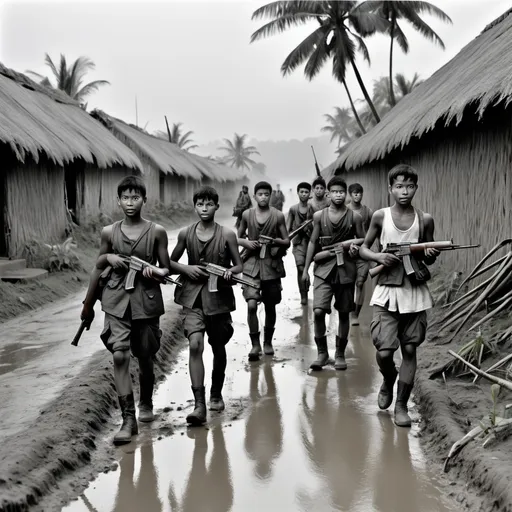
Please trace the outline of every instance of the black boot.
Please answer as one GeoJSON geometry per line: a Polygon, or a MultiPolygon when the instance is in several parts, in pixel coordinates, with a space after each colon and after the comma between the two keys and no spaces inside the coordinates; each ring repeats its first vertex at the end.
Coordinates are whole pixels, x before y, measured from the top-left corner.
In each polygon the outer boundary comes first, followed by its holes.
{"type": "Polygon", "coordinates": [[[154,374],[146,375],[139,373],[140,396],[139,407],[139,415],[138,419],[142,422],[151,422],[154,420],[153,409],[153,404],[152,400],[154,385],[154,374]]]}
{"type": "Polygon", "coordinates": [[[347,364],[345,360],[345,350],[348,343],[348,339],[343,339],[336,335],[336,344],[335,361],[334,368],[337,370],[347,370],[347,364]]]}
{"type": "Polygon", "coordinates": [[[120,396],[118,398],[122,414],[123,422],[119,432],[114,437],[113,441],[115,445],[120,445],[130,443],[132,436],[138,434],[138,427],[135,414],[135,406],[133,392],[130,395],[120,396]]]}
{"type": "Polygon", "coordinates": [[[205,397],[205,389],[204,385],[199,387],[191,387],[195,398],[195,404],[194,411],[186,417],[186,422],[194,426],[199,426],[205,423],[207,418],[206,402],[205,397]]]}
{"type": "Polygon", "coordinates": [[[220,372],[215,370],[215,359],[214,361],[214,369],[212,372],[212,382],[210,394],[210,404],[209,409],[212,411],[223,411],[225,408],[225,406],[222,395],[222,390],[225,377],[224,371],[220,372]]]}
{"type": "Polygon", "coordinates": [[[310,365],[310,369],[317,371],[322,370],[323,366],[324,366],[328,363],[329,357],[327,346],[327,339],[325,335],[321,337],[315,337],[315,342],[317,346],[318,356],[316,360],[310,365]]]}
{"type": "Polygon", "coordinates": [[[404,382],[399,380],[398,383],[397,395],[397,399],[395,405],[394,416],[394,421],[397,426],[404,427],[411,427],[411,419],[408,413],[408,409],[407,405],[411,392],[413,388],[413,384],[408,384],[404,382]]]}
{"type": "Polygon", "coordinates": [[[265,356],[266,355],[274,355],[274,350],[272,344],[272,340],[275,328],[270,328],[264,327],[264,345],[263,347],[265,356]]]}
{"type": "Polygon", "coordinates": [[[249,361],[258,361],[261,353],[262,351],[260,340],[260,332],[256,332],[254,333],[250,333],[250,337],[252,345],[252,347],[249,353],[249,361]]]}
{"type": "Polygon", "coordinates": [[[393,401],[393,389],[398,373],[394,366],[390,369],[385,371],[381,369],[381,373],[383,376],[383,382],[380,389],[378,396],[378,405],[381,410],[385,410],[389,408],[393,401]]]}

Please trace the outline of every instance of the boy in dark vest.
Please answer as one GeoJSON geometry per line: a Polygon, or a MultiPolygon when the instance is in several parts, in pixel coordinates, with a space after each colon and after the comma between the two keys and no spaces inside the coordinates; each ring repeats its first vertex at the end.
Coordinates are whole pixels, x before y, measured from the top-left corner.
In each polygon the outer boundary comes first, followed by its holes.
{"type": "Polygon", "coordinates": [[[164,314],[164,306],[158,277],[148,268],[135,276],[134,290],[124,290],[128,269],[124,257],[135,256],[152,264],[158,263],[166,276],[170,267],[167,233],[163,227],[141,217],[143,205],[147,202],[145,183],[138,176],[127,176],[118,184],[118,203],[124,214],[124,219],[102,229],[99,257],[93,272],[81,315],[82,319],[93,319],[97,285],[102,272],[110,266],[112,270],[101,296],[102,309],[105,313],[104,328],[101,338],[108,350],[113,353],[114,377],[123,419],[121,428],[114,438],[114,444],[128,443],[133,435],[138,433],[132,384],[129,370],[130,352],[138,359],[140,389],[139,420],[145,422],[154,421],[152,398],[154,383],[153,358],[160,346],[159,317],[164,314]]]}
{"type": "MultiPolygon", "coordinates": [[[[302,278],[304,268],[307,249],[311,232],[310,225],[292,240],[293,248],[293,253],[297,269],[298,284],[301,297],[301,304],[306,305],[308,301],[308,287],[302,278]]],[[[287,229],[289,233],[296,229],[312,216],[311,210],[308,205],[308,199],[311,192],[311,185],[306,182],[300,182],[297,187],[297,193],[300,202],[290,207],[287,219],[287,229]]]]}
{"type": "Polygon", "coordinates": [[[328,207],[330,204],[330,199],[326,197],[326,183],[324,179],[320,176],[313,181],[312,185],[312,189],[313,195],[309,201],[311,211],[311,215],[323,209],[328,207]]]}
{"type": "Polygon", "coordinates": [[[195,407],[192,413],[187,416],[186,421],[192,425],[201,425],[207,420],[205,397],[203,353],[205,332],[212,348],[213,358],[212,383],[210,393],[210,410],[222,411],[225,407],[222,395],[227,360],[225,347],[233,335],[231,312],[235,310],[235,301],[231,281],[232,275],[242,273],[242,263],[240,258],[236,236],[233,231],[216,223],[215,214],[219,207],[219,195],[213,187],[205,186],[194,192],[193,202],[199,221],[180,231],[176,245],[171,256],[173,271],[178,271],[183,277],[183,287],[175,289],[175,302],[183,306],[184,316],[184,330],[189,342],[189,366],[192,389],[195,400],[195,407]],[[209,275],[201,267],[209,263],[219,265],[226,269],[222,278],[218,279],[217,292],[209,291],[207,282],[209,275]],[[186,250],[188,258],[188,265],[177,263],[186,250]]]}
{"type": "MultiPolygon", "coordinates": [[[[357,275],[355,289],[355,311],[353,312],[352,325],[359,325],[359,315],[364,302],[364,286],[368,277],[369,269],[369,262],[361,258],[356,259],[357,275]]],[[[346,206],[360,215],[362,219],[364,234],[366,234],[368,230],[373,212],[368,206],[362,204],[363,193],[364,191],[362,186],[358,183],[349,185],[348,192],[352,201],[346,206]]]]}
{"type": "Polygon", "coordinates": [[[331,303],[334,295],[335,301],[334,306],[339,316],[338,333],[336,337],[335,370],[345,370],[347,366],[345,359],[345,350],[347,345],[350,326],[349,321],[349,313],[354,310],[354,291],[356,276],[356,265],[355,261],[359,248],[357,244],[362,243],[364,236],[361,217],[346,207],[345,203],[347,188],[345,181],[340,177],[336,176],[329,181],[328,188],[330,195],[331,203],[329,207],[315,213],[313,217],[313,229],[308,248],[303,276],[304,283],[309,283],[309,268],[314,258],[315,253],[321,251],[323,246],[330,245],[349,240],[355,241],[343,256],[343,265],[338,265],[335,256],[320,263],[315,263],[314,274],[314,333],[319,357],[309,366],[313,370],[320,370],[328,363],[329,357],[327,344],[325,316],[331,312],[331,303]]]}
{"type": "Polygon", "coordinates": [[[244,212],[238,233],[238,244],[246,249],[246,257],[244,257],[244,273],[257,281],[261,285],[259,290],[247,286],[243,286],[243,295],[248,305],[248,324],[252,348],[249,353],[249,361],[255,361],[259,359],[261,352],[260,333],[257,313],[258,303],[263,302],[265,309],[264,342],[264,353],[269,356],[274,354],[272,342],[276,319],[276,305],[281,302],[281,278],[286,276],[282,258],[285,251],[290,245],[283,213],[268,205],[273,187],[268,183],[263,181],[256,184],[254,188],[254,198],[256,202],[256,206],[244,212]],[[264,257],[261,258],[261,245],[259,241],[261,235],[273,238],[272,243],[267,245],[264,257]]]}
{"type": "MultiPolygon", "coordinates": [[[[413,168],[405,164],[400,164],[391,169],[388,175],[389,191],[396,202],[391,207],[378,210],[374,214],[364,242],[360,250],[361,257],[386,266],[385,271],[380,274],[370,303],[374,308],[371,326],[372,339],[377,350],[376,359],[383,377],[383,382],[378,397],[378,405],[380,409],[386,409],[393,403],[393,387],[398,375],[398,386],[394,414],[394,421],[397,426],[408,427],[412,424],[407,405],[413,386],[416,369],[416,349],[425,339],[427,324],[426,310],[432,307],[433,303],[427,284],[414,282],[405,273],[402,260],[394,255],[382,252],[377,253],[369,249],[377,239],[384,250],[389,243],[428,241],[434,241],[434,222],[431,216],[418,210],[412,206],[412,201],[417,190],[418,175],[413,168]],[[401,366],[398,373],[393,359],[394,352],[401,347],[402,359],[401,366]]],[[[426,249],[423,263],[432,264],[440,252],[435,249],[426,249]]]]}

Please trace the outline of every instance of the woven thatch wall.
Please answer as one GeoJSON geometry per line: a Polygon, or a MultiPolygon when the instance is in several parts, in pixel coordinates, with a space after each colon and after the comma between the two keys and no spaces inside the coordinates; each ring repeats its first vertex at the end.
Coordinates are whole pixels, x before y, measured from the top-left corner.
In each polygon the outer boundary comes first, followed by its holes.
{"type": "Polygon", "coordinates": [[[8,253],[10,257],[22,256],[25,244],[34,240],[47,243],[60,241],[64,235],[68,223],[65,204],[64,169],[41,159],[38,165],[31,160],[27,159],[27,164],[15,163],[4,168],[6,191],[6,224],[11,233],[8,237],[8,253]]]}
{"type": "Polygon", "coordinates": [[[387,206],[387,171],[399,160],[412,165],[419,172],[419,188],[414,201],[416,206],[433,215],[436,227],[435,238],[440,240],[453,238],[456,243],[480,243],[482,247],[474,250],[446,252],[442,256],[442,262],[448,268],[458,268],[466,272],[498,241],[512,236],[512,108],[505,109],[496,107],[488,110],[480,122],[474,117],[468,116],[456,127],[435,130],[410,144],[400,153],[394,152],[384,161],[367,165],[343,175],[348,178],[347,183],[360,182],[365,189],[365,202],[372,207],[387,206]]]}

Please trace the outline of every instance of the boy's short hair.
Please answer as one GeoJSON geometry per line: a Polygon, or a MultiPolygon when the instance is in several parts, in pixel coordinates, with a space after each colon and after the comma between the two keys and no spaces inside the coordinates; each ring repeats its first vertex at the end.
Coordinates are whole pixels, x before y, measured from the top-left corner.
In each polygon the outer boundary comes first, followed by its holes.
{"type": "Polygon", "coordinates": [[[248,187],[245,185],[242,186],[242,191],[244,191],[248,192],[248,187]]]}
{"type": "Polygon", "coordinates": [[[349,186],[348,191],[349,194],[356,193],[363,193],[364,191],[362,185],[358,183],[354,183],[349,186]]]}
{"type": "Polygon", "coordinates": [[[308,182],[302,182],[297,185],[297,191],[298,193],[300,189],[306,189],[309,191],[311,191],[312,187],[308,182]]]}
{"type": "Polygon", "coordinates": [[[418,175],[415,169],[411,166],[407,164],[398,164],[389,171],[388,176],[389,185],[392,186],[394,182],[399,176],[403,176],[405,180],[406,179],[410,179],[414,184],[418,184],[418,175]]]}
{"type": "Polygon", "coordinates": [[[312,188],[314,188],[318,185],[320,185],[326,188],[326,183],[323,177],[319,176],[314,180],[312,184],[312,188]]]}
{"type": "Polygon", "coordinates": [[[141,177],[135,175],[131,175],[123,178],[119,183],[117,187],[117,194],[120,199],[122,192],[131,190],[140,193],[143,198],[146,198],[147,190],[144,182],[141,177]]]}
{"type": "Polygon", "coordinates": [[[254,187],[254,194],[256,194],[258,190],[266,190],[272,193],[272,187],[269,182],[263,181],[259,181],[254,187]]]}
{"type": "Polygon", "coordinates": [[[218,193],[214,187],[208,186],[203,186],[196,190],[193,196],[193,201],[194,207],[199,199],[208,200],[212,200],[216,206],[218,205],[219,197],[218,193]]]}
{"type": "Polygon", "coordinates": [[[333,186],[341,186],[345,191],[346,193],[347,189],[347,185],[344,179],[339,176],[333,176],[335,177],[331,178],[326,188],[330,191],[333,186]]]}

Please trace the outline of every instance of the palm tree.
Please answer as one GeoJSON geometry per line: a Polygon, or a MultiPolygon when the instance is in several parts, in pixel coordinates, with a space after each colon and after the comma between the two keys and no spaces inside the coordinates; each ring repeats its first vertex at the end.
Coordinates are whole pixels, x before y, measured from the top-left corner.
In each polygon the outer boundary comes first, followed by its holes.
{"type": "MultiPolygon", "coordinates": [[[[111,84],[105,80],[98,80],[90,82],[82,86],[84,78],[87,72],[94,69],[95,65],[89,58],[82,56],[77,59],[70,67],[68,67],[65,56],[61,54],[60,64],[58,69],[47,52],[45,55],[45,63],[51,70],[56,81],[55,88],[64,92],[83,105],[84,98],[103,85],[111,84]]],[[[41,84],[50,87],[54,87],[49,79],[35,72],[29,70],[26,72],[39,79],[41,84]]]]}
{"type": "Polygon", "coordinates": [[[256,162],[250,158],[254,154],[260,155],[255,146],[247,146],[246,144],[247,134],[241,135],[235,133],[232,141],[228,139],[223,139],[225,145],[218,148],[218,149],[227,153],[223,160],[232,167],[235,167],[239,169],[245,169],[250,170],[252,166],[256,165],[256,162]]]}
{"type": "Polygon", "coordinates": [[[330,141],[331,143],[337,137],[337,146],[340,147],[343,141],[348,142],[353,139],[349,129],[353,119],[350,110],[347,108],[334,107],[335,111],[334,115],[328,114],[324,114],[327,124],[321,128],[321,132],[328,132],[331,134],[330,141]]]}
{"type": "Polygon", "coordinates": [[[155,135],[160,138],[164,139],[179,146],[182,149],[188,151],[198,147],[198,144],[193,144],[193,140],[189,137],[195,132],[189,131],[183,134],[182,121],[177,123],[173,123],[172,127],[170,130],[167,124],[167,132],[162,131],[160,130],[155,132],[155,135]]]}
{"type": "MultiPolygon", "coordinates": [[[[333,67],[333,76],[348,89],[345,82],[347,64],[351,64],[364,96],[377,122],[380,120],[377,112],[366,89],[356,64],[356,48],[361,51],[365,60],[370,61],[368,50],[362,38],[388,29],[388,22],[379,14],[370,10],[360,11],[356,1],[275,1],[259,8],[252,14],[252,19],[270,18],[271,20],[253,33],[251,37],[251,42],[282,32],[293,26],[303,25],[310,21],[315,21],[320,25],[294,49],[286,58],[281,67],[284,76],[292,72],[306,61],[304,72],[307,79],[312,80],[319,72],[328,59],[332,57],[333,67]]],[[[357,113],[350,98],[356,120],[357,113]]]]}
{"type": "Polygon", "coordinates": [[[398,101],[411,92],[415,87],[419,85],[423,82],[418,74],[419,73],[415,73],[412,79],[413,80],[409,80],[402,74],[398,72],[395,76],[395,87],[398,91],[399,96],[398,101]]]}
{"type": "Polygon", "coordinates": [[[361,11],[377,13],[389,22],[390,48],[389,75],[389,92],[392,106],[396,105],[396,100],[393,89],[393,48],[395,39],[404,53],[407,53],[409,49],[408,41],[398,22],[401,18],[411,23],[415,29],[428,39],[436,43],[444,50],[445,48],[443,41],[430,26],[421,19],[419,15],[424,13],[432,15],[445,22],[452,23],[452,21],[446,13],[439,8],[428,2],[422,1],[396,1],[392,0],[382,1],[367,0],[359,6],[361,11]]]}

